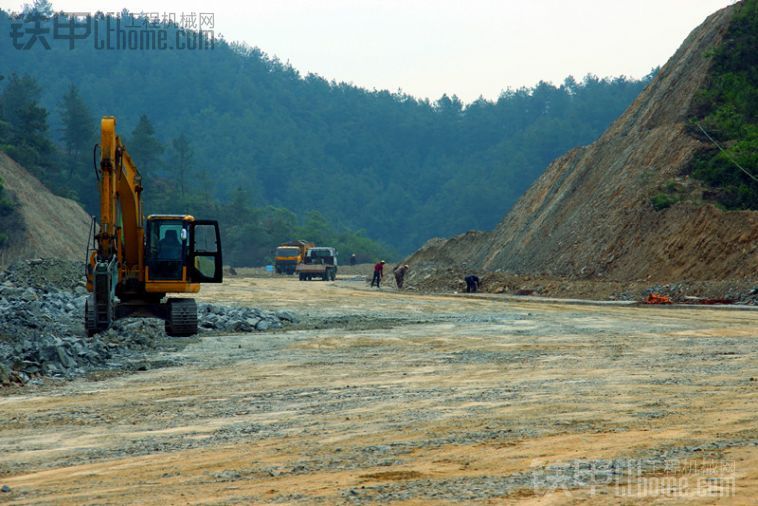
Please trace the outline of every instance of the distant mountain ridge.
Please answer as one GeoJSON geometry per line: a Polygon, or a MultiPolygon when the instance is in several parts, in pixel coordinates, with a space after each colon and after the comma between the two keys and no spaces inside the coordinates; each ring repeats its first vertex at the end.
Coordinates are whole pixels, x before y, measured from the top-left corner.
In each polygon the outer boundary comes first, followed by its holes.
{"type": "MultiPolygon", "coordinates": [[[[367,235],[405,253],[416,248],[432,235],[446,235],[472,228],[492,227],[556,156],[572,147],[592,142],[635,98],[646,82],[621,78],[603,80],[593,76],[556,85],[541,83],[530,89],[510,90],[493,102],[481,100],[465,106],[457,98],[445,96],[432,103],[397,92],[371,91],[305,74],[253,48],[217,41],[213,50],[156,50],[134,51],[95,49],[91,39],[77,40],[74,49],[50,37],[50,51],[37,42],[30,50],[16,50],[9,39],[0,45],[1,74],[32,74],[42,87],[42,103],[49,111],[50,132],[59,135],[59,101],[72,82],[96,118],[107,113],[118,117],[120,133],[128,139],[141,113],[148,115],[165,150],[161,166],[143,166],[146,179],[173,171],[172,141],[184,133],[194,153],[189,190],[228,200],[240,186],[247,193],[252,206],[276,205],[301,213],[315,209],[338,225],[365,230],[367,235]]],[[[154,191],[147,198],[148,212],[175,211],[176,202],[159,202],[154,191]]],[[[10,34],[10,17],[0,10],[0,33],[10,34]]],[[[91,175],[90,161],[74,170],[91,175]]],[[[200,215],[202,210],[188,207],[187,211],[200,215]]],[[[134,154],[139,147],[126,143],[134,154]]]]}

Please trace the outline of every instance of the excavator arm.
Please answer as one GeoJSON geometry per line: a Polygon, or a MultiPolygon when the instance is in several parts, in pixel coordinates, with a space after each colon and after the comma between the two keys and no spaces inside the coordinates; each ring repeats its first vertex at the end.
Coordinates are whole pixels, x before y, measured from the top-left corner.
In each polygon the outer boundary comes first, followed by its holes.
{"type": "Polygon", "coordinates": [[[115,253],[119,267],[119,280],[132,279],[142,282],[144,269],[144,223],[141,198],[142,186],[142,177],[116,132],[116,119],[109,116],[102,119],[101,123],[100,200],[100,232],[98,238],[98,256],[103,259],[111,258],[115,253]]]}

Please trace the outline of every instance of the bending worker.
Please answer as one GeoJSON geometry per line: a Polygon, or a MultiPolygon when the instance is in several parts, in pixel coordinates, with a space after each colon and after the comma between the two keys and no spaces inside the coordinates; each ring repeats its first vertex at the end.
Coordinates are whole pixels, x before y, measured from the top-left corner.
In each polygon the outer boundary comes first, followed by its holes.
{"type": "Polygon", "coordinates": [[[400,265],[396,266],[393,270],[394,276],[395,274],[396,284],[398,289],[402,289],[404,282],[404,278],[407,273],[410,267],[406,264],[404,265],[400,265]]]}

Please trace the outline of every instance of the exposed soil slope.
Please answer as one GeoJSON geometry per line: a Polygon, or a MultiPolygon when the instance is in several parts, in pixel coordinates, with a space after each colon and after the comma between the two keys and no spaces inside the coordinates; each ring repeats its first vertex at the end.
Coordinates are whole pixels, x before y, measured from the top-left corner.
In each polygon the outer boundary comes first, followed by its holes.
{"type": "Polygon", "coordinates": [[[661,281],[725,279],[754,279],[758,270],[758,211],[726,212],[702,201],[702,190],[697,183],[681,175],[694,153],[703,148],[702,142],[687,132],[687,122],[694,98],[708,77],[710,61],[707,53],[721,42],[734,10],[733,6],[717,11],[692,32],[654,80],[620,118],[592,145],[572,150],[553,162],[493,232],[470,233],[447,240],[432,240],[409,259],[417,279],[451,267],[482,271],[503,271],[521,274],[540,274],[565,277],[591,277],[625,281],[644,280],[661,281]],[[686,196],[683,201],[667,209],[656,212],[649,200],[667,183],[683,187],[686,196]]]}
{"type": "MultiPolygon", "coordinates": [[[[20,205],[20,210],[25,226],[22,237],[14,237],[7,248],[0,252],[0,265],[8,264],[17,259],[34,257],[59,258],[84,261],[90,223],[90,217],[75,201],[53,195],[42,183],[4,153],[0,152],[0,174],[7,190],[14,194],[20,205]]],[[[8,231],[8,236],[12,235],[14,231],[8,231]]]]}

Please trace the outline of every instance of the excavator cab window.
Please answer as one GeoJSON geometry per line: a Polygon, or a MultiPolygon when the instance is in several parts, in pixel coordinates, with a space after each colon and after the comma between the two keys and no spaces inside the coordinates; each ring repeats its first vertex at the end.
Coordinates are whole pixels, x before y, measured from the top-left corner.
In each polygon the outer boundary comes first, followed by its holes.
{"type": "Polygon", "coordinates": [[[149,270],[151,280],[182,280],[183,270],[187,256],[188,238],[187,224],[182,220],[166,220],[156,219],[148,221],[147,246],[147,256],[146,260],[149,270]]]}

